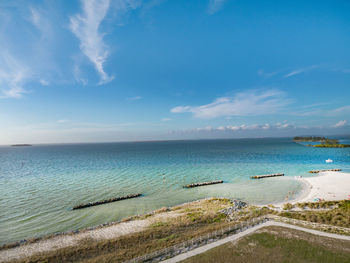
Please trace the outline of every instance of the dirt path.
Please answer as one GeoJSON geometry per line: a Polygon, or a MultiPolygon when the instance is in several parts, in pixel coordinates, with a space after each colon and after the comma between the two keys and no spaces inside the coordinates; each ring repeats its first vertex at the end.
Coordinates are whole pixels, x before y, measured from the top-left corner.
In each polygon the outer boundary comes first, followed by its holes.
{"type": "Polygon", "coordinates": [[[279,222],[272,221],[268,221],[258,225],[241,232],[237,234],[232,235],[228,237],[212,243],[203,246],[187,252],[161,262],[166,263],[172,263],[179,262],[188,258],[205,252],[211,249],[219,246],[224,244],[228,242],[237,240],[258,230],[264,227],[271,226],[279,226],[307,232],[315,235],[327,237],[339,239],[346,240],[350,241],[350,236],[346,236],[329,233],[324,232],[311,229],[304,228],[297,226],[279,222]]]}

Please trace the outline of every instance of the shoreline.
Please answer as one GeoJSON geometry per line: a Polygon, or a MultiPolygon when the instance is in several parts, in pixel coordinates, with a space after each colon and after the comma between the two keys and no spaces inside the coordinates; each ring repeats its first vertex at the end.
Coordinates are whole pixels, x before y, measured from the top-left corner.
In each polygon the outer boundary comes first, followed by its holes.
{"type": "Polygon", "coordinates": [[[325,172],[321,172],[314,176],[306,177],[294,177],[294,179],[302,183],[302,189],[298,195],[298,196],[293,199],[287,201],[279,202],[273,205],[278,208],[282,208],[285,204],[289,203],[292,204],[310,202],[325,201],[329,201],[350,200],[350,188],[345,187],[350,185],[350,173],[342,172],[327,171],[325,172]]]}
{"type": "Polygon", "coordinates": [[[296,178],[296,179],[301,181],[304,185],[304,192],[297,198],[291,201],[291,203],[310,202],[316,202],[319,200],[331,201],[349,199],[350,197],[350,187],[349,189],[350,181],[350,173],[342,172],[338,172],[328,171],[326,172],[321,172],[316,176],[296,178]]]}
{"type": "MultiPolygon", "coordinates": [[[[173,206],[173,207],[162,208],[142,215],[135,215],[121,220],[86,228],[34,238],[23,241],[6,243],[0,247],[0,254],[7,254],[7,252],[18,250],[18,249],[26,251],[33,249],[37,251],[54,249],[54,247],[69,246],[86,237],[92,236],[96,239],[108,239],[144,230],[155,221],[165,217],[177,217],[176,208],[202,202],[211,198],[205,198],[173,206]],[[147,217],[152,216],[152,219],[147,217]],[[161,212],[168,212],[166,213],[159,213],[161,212]]],[[[350,189],[346,189],[350,184],[350,173],[340,172],[322,172],[315,176],[305,177],[294,177],[294,179],[302,182],[303,186],[299,195],[295,199],[284,201],[273,205],[281,209],[285,203],[289,203],[293,204],[303,202],[315,202],[314,198],[318,198],[330,201],[333,200],[342,200],[350,198],[350,189]]]]}

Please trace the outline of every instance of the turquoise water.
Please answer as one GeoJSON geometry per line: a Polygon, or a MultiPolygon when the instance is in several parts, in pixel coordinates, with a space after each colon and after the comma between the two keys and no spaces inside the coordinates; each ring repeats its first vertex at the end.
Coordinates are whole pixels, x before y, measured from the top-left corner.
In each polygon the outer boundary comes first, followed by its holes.
{"type": "Polygon", "coordinates": [[[350,172],[350,149],[326,149],[306,147],[292,142],[291,139],[243,139],[241,140],[212,140],[122,143],[53,145],[41,145],[29,147],[0,147],[0,244],[52,233],[77,229],[117,220],[131,215],[144,213],[161,207],[174,205],[202,198],[214,196],[241,199],[250,203],[261,204],[277,202],[292,198],[300,192],[301,186],[293,177],[297,175],[309,176],[307,171],[315,169],[341,168],[350,172]],[[84,209],[71,211],[71,207],[77,204],[120,196],[133,193],[142,193],[144,197],[84,209]],[[188,189],[181,188],[187,183],[224,179],[224,184],[188,189]],[[250,175],[284,172],[286,176],[261,180],[249,180],[250,175]],[[324,163],[329,157],[335,162],[331,164],[324,163]]]}

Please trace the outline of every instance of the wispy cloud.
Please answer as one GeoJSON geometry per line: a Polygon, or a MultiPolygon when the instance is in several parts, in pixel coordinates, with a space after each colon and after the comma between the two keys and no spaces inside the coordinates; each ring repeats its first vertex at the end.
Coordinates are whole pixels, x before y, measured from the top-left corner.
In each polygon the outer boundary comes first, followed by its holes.
{"type": "Polygon", "coordinates": [[[22,94],[26,92],[23,86],[30,78],[30,71],[16,59],[6,52],[0,52],[0,90],[2,94],[0,98],[18,98],[22,96],[22,94]]]}
{"type": "Polygon", "coordinates": [[[345,105],[347,106],[344,106],[328,111],[327,115],[332,116],[336,116],[338,115],[350,113],[350,105],[345,105]]]}
{"type": "Polygon", "coordinates": [[[42,33],[42,37],[49,37],[52,33],[53,29],[52,31],[50,20],[47,18],[47,14],[41,9],[40,9],[32,7],[30,9],[30,22],[42,33]]]}
{"type": "Polygon", "coordinates": [[[146,14],[147,13],[152,9],[160,5],[164,2],[166,1],[164,0],[152,0],[148,1],[145,1],[142,5],[141,11],[140,13],[141,17],[144,17],[146,14]]]}
{"type": "Polygon", "coordinates": [[[161,121],[163,122],[167,122],[173,120],[170,118],[162,118],[161,121]]]}
{"type": "Polygon", "coordinates": [[[212,15],[213,14],[217,12],[222,8],[224,4],[227,0],[209,0],[208,6],[207,8],[207,12],[212,15]]]}
{"type": "Polygon", "coordinates": [[[136,97],[130,97],[126,99],[129,101],[136,101],[142,99],[142,96],[134,96],[136,97]]]}
{"type": "Polygon", "coordinates": [[[67,123],[71,121],[66,119],[65,119],[64,119],[57,120],[57,123],[62,123],[60,124],[64,123],[67,123]]]}
{"type": "Polygon", "coordinates": [[[333,103],[320,103],[318,104],[308,105],[300,107],[299,107],[301,110],[294,112],[290,112],[291,115],[302,116],[326,116],[330,117],[346,115],[346,114],[350,114],[350,105],[348,105],[336,108],[330,109],[329,107],[325,108],[319,108],[319,106],[331,104],[333,103]],[[312,107],[315,106],[315,108],[312,107]]]}
{"type": "Polygon", "coordinates": [[[288,78],[292,76],[293,76],[309,71],[318,67],[317,65],[315,65],[307,67],[294,70],[290,72],[289,73],[284,75],[283,78],[288,78]]]}
{"type": "Polygon", "coordinates": [[[113,78],[113,76],[109,76],[104,69],[104,64],[108,57],[109,53],[107,45],[103,42],[103,34],[99,33],[100,24],[107,14],[110,4],[110,0],[91,0],[89,1],[81,1],[83,10],[82,14],[78,14],[70,18],[70,29],[76,36],[80,41],[80,48],[82,51],[94,65],[96,69],[100,76],[100,84],[109,83],[113,78]]]}
{"type": "Polygon", "coordinates": [[[48,81],[44,79],[40,79],[39,81],[41,85],[46,86],[48,86],[50,84],[49,81],[48,81]]]}
{"type": "Polygon", "coordinates": [[[265,78],[269,78],[274,76],[278,74],[279,72],[280,71],[269,72],[265,72],[265,70],[261,69],[259,70],[257,71],[259,72],[257,72],[259,76],[261,76],[265,78]]]}
{"type": "Polygon", "coordinates": [[[344,126],[348,123],[347,122],[346,120],[342,120],[340,121],[334,125],[335,128],[339,128],[344,126]]]}
{"type": "Polygon", "coordinates": [[[271,114],[281,110],[282,108],[291,103],[291,100],[286,98],[286,94],[284,92],[277,90],[272,90],[260,91],[254,90],[252,91],[242,92],[238,93],[232,97],[222,97],[217,99],[212,103],[200,106],[178,106],[171,109],[171,113],[181,113],[190,112],[197,118],[213,118],[225,116],[237,116],[260,115],[271,114]]]}

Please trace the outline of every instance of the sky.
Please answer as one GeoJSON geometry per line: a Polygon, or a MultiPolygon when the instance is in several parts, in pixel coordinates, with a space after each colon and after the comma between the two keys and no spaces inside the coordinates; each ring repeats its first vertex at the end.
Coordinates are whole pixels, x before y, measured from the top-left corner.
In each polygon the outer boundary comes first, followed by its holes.
{"type": "Polygon", "coordinates": [[[31,143],[63,143],[186,139],[263,137],[280,137],[300,135],[342,135],[350,133],[350,1],[304,1],[186,0],[86,0],[82,1],[0,0],[0,144],[31,143]]]}

